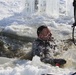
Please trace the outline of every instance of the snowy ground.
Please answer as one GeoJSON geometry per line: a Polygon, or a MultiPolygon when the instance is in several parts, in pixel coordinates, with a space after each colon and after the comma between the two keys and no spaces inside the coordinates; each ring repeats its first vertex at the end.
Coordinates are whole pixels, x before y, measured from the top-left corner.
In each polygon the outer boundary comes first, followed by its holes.
{"type": "MultiPolygon", "coordinates": [[[[39,25],[45,25],[43,24],[47,25],[52,32],[53,34],[53,38],[54,36],[56,40],[58,40],[57,44],[60,45],[60,49],[63,50],[62,47],[64,43],[61,42],[61,40],[71,39],[71,35],[72,29],[71,27],[74,20],[73,17],[72,17],[67,16],[66,18],[65,14],[63,17],[56,18],[58,19],[52,18],[50,17],[46,14],[45,13],[40,15],[41,14],[36,13],[32,15],[29,17],[24,16],[24,11],[23,13],[24,5],[24,0],[20,1],[22,0],[11,0],[13,1],[7,0],[0,0],[0,27],[5,29],[3,30],[6,32],[17,34],[21,36],[37,37],[36,34],[36,30],[39,25]]],[[[70,75],[76,71],[76,48],[73,43],[72,45],[68,44],[70,45],[65,44],[66,48],[68,47],[67,51],[63,51],[63,53],[58,57],[61,57],[67,60],[68,61],[64,68],[54,67],[48,64],[43,64],[45,63],[40,62],[39,57],[33,57],[35,58],[31,61],[27,60],[23,60],[17,59],[16,58],[12,59],[8,58],[0,57],[0,75],[39,75],[43,74],[50,73],[54,75],[70,75]],[[36,61],[38,62],[35,62],[36,61]]],[[[64,0],[60,0],[62,1],[64,0]]]]}

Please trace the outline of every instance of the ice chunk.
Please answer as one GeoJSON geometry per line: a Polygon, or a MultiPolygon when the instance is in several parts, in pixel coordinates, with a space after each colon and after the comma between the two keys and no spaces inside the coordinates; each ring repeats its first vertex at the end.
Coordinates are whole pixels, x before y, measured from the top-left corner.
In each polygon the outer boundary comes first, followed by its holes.
{"type": "Polygon", "coordinates": [[[35,66],[37,66],[41,64],[40,57],[36,56],[34,56],[32,60],[32,64],[35,66]]]}

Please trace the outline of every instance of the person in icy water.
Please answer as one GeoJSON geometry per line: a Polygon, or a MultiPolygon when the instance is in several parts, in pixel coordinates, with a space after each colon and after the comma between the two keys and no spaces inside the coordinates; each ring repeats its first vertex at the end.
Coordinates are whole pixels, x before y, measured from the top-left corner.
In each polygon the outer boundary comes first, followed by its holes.
{"type": "Polygon", "coordinates": [[[75,23],[74,21],[73,26],[76,26],[76,0],[73,0],[74,12],[74,17],[75,23]]]}
{"type": "Polygon", "coordinates": [[[38,56],[39,56],[41,61],[45,63],[48,63],[54,66],[60,66],[65,64],[66,62],[66,60],[62,59],[55,59],[54,60],[53,55],[55,52],[56,45],[49,42],[52,42],[52,34],[48,27],[43,25],[44,26],[40,26],[37,30],[37,32],[38,38],[33,42],[32,46],[33,56],[37,55],[38,56]]]}

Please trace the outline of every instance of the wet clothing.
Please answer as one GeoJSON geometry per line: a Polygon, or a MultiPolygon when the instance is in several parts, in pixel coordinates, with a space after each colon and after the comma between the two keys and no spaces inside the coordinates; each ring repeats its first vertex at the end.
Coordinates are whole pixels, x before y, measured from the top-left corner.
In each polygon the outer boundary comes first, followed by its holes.
{"type": "Polygon", "coordinates": [[[63,59],[54,59],[54,56],[56,52],[56,47],[57,45],[52,41],[53,42],[46,41],[40,40],[42,39],[36,39],[33,43],[32,49],[33,51],[33,56],[37,55],[38,56],[39,56],[42,62],[51,64],[52,65],[56,65],[56,63],[59,63],[61,65],[66,63],[67,62],[63,59]]]}

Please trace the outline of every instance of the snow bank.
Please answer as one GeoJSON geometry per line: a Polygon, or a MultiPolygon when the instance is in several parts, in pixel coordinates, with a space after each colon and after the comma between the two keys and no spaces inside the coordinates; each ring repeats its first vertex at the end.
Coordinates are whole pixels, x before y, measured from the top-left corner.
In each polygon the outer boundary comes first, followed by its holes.
{"type": "MultiPolygon", "coordinates": [[[[7,75],[5,74],[10,75],[37,75],[46,74],[49,73],[47,74],[61,75],[70,75],[74,72],[76,72],[74,70],[70,69],[68,69],[64,68],[64,69],[57,67],[52,67],[51,65],[47,64],[46,65],[43,63],[39,61],[39,57],[35,56],[32,62],[31,61],[23,60],[16,60],[12,63],[16,66],[12,67],[10,67],[10,66],[5,68],[4,70],[4,67],[0,67],[0,75],[7,75]],[[36,63],[35,61],[38,59],[38,60],[36,63]],[[42,63],[43,64],[38,64],[38,63],[42,63]],[[33,65],[33,63],[34,63],[34,64],[33,65]],[[40,65],[42,66],[39,66],[40,65]]],[[[12,64],[10,63],[9,63],[10,65],[12,64]]]]}
{"type": "Polygon", "coordinates": [[[31,35],[34,36],[36,36],[35,30],[36,31],[34,28],[28,26],[22,25],[12,25],[10,26],[5,27],[4,32],[16,34],[22,36],[27,36],[31,37],[31,35]]]}
{"type": "Polygon", "coordinates": [[[8,0],[0,0],[0,9],[1,7],[0,12],[1,12],[0,15],[0,20],[4,18],[6,18],[10,16],[14,15],[14,13],[19,13],[24,9],[25,3],[24,5],[25,1],[26,0],[10,0],[12,1],[8,0]]]}

